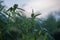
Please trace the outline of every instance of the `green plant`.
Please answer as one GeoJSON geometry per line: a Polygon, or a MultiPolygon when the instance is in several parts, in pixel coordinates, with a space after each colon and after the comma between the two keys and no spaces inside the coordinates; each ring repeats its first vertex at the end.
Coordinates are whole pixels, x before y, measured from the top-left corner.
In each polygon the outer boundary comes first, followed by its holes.
{"type": "MultiPolygon", "coordinates": [[[[31,18],[27,18],[25,16],[21,15],[22,13],[24,13],[25,10],[24,9],[18,8],[18,5],[16,4],[13,7],[10,7],[7,11],[4,12],[5,13],[5,17],[3,16],[4,14],[2,16],[0,16],[0,18],[1,18],[0,20],[2,21],[0,21],[0,26],[2,26],[3,27],[3,30],[0,30],[0,33],[2,33],[0,37],[1,40],[49,40],[48,37],[50,38],[50,40],[53,40],[52,36],[48,33],[48,30],[45,27],[41,27],[41,25],[40,24],[39,21],[38,22],[35,20],[37,16],[39,16],[40,14],[37,14],[35,16],[34,11],[32,10],[31,18]],[[22,10],[17,12],[16,9],[22,10]],[[4,20],[1,20],[1,19],[4,18],[4,20]],[[2,39],[2,36],[5,37],[2,39]],[[5,19],[7,20],[5,21],[5,19]],[[1,18],[1,17],[3,17],[1,18]],[[5,22],[7,22],[5,23],[5,22]],[[7,36],[6,35],[7,35],[7,36]]],[[[0,29],[2,29],[1,27],[0,29]]],[[[2,13],[1,13],[2,14],[2,13]]]]}

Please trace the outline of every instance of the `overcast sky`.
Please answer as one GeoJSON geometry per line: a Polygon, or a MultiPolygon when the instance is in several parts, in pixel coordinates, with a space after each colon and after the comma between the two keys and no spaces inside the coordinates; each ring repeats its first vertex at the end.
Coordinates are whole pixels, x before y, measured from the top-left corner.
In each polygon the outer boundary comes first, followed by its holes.
{"type": "MultiPolygon", "coordinates": [[[[31,12],[32,10],[33,8],[35,12],[38,11],[42,13],[41,17],[43,17],[49,14],[48,12],[57,11],[59,10],[60,12],[60,0],[4,0],[5,5],[9,7],[13,5],[14,4],[18,4],[20,8],[21,7],[24,8],[27,12],[31,12]]],[[[26,13],[27,16],[30,16],[31,13],[27,14],[29,13],[26,13]]],[[[39,17],[40,17],[40,16],[39,15],[39,17]]]]}

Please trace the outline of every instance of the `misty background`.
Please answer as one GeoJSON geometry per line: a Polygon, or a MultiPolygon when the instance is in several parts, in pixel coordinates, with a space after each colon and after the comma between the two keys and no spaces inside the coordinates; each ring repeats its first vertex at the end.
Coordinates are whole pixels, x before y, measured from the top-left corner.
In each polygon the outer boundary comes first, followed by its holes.
{"type": "MultiPolygon", "coordinates": [[[[20,5],[18,6],[26,10],[26,16],[30,17],[32,10],[33,8],[34,12],[38,12],[42,14],[42,15],[37,18],[43,17],[44,18],[45,17],[52,12],[59,12],[60,12],[60,6],[60,0],[4,0],[4,3],[7,7],[8,8],[15,4],[16,4],[20,5]]],[[[60,13],[59,14],[58,16],[57,13],[56,14],[55,16],[60,17],[60,13]]]]}

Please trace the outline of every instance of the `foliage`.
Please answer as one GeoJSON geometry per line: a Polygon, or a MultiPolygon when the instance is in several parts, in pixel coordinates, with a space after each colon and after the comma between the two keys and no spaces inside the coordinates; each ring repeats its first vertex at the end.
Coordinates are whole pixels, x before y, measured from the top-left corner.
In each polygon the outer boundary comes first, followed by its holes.
{"type": "Polygon", "coordinates": [[[0,0],[0,11],[2,11],[3,10],[5,6],[1,4],[4,2],[0,0]]]}
{"type": "Polygon", "coordinates": [[[57,27],[59,30],[60,26],[60,19],[58,19],[57,23],[57,27]]]}
{"type": "Polygon", "coordinates": [[[42,26],[45,27],[52,35],[57,29],[57,23],[55,18],[51,13],[46,20],[43,20],[45,21],[41,24],[45,24],[42,26]]]}
{"type": "MultiPolygon", "coordinates": [[[[6,12],[0,13],[0,34],[1,36],[0,36],[0,40],[54,40],[53,37],[50,34],[49,32],[52,32],[50,31],[51,29],[50,27],[53,27],[54,26],[55,27],[55,19],[52,18],[50,17],[47,20],[47,21],[42,23],[43,24],[43,26],[40,25],[39,21],[34,20],[36,19],[36,16],[40,15],[40,14],[36,14],[35,16],[34,11],[32,10],[31,18],[26,18],[26,16],[23,15],[20,15],[24,13],[25,10],[21,8],[18,8],[18,5],[16,4],[13,7],[10,7],[8,10],[5,11],[6,12]],[[43,23],[47,24],[47,25],[44,25],[43,23]],[[17,12],[17,8],[19,11],[17,12]],[[51,23],[51,21],[53,22],[51,23]],[[48,26],[47,28],[46,26],[48,26]],[[49,27],[50,29],[48,29],[49,27]],[[52,24],[52,23],[54,23],[52,24]],[[43,26],[45,26],[43,27],[43,26]],[[4,13],[4,14],[3,13],[4,13]],[[52,20],[51,19],[52,19],[52,20]],[[45,27],[46,27],[46,28],[45,27]]],[[[52,29],[53,29],[53,28],[52,29]]]]}

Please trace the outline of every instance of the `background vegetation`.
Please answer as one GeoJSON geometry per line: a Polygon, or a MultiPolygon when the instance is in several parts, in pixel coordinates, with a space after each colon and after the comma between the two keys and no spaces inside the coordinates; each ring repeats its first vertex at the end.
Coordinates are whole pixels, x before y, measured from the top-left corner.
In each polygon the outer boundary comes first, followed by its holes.
{"type": "Polygon", "coordinates": [[[59,19],[56,21],[55,17],[51,14],[47,17],[48,18],[44,20],[35,18],[41,14],[34,14],[34,11],[32,10],[31,18],[28,18],[24,15],[23,15],[25,11],[24,9],[20,8],[19,9],[17,4],[12,5],[14,6],[12,8],[11,6],[8,10],[4,10],[4,7],[1,3],[4,1],[0,1],[0,40],[54,40],[54,36],[53,38],[54,34],[54,32],[56,32],[60,27],[60,19],[59,19]]]}

